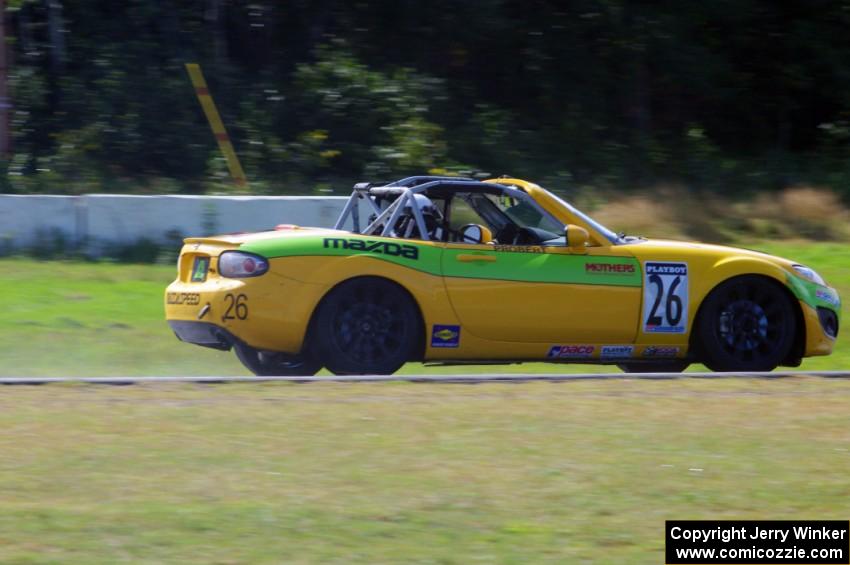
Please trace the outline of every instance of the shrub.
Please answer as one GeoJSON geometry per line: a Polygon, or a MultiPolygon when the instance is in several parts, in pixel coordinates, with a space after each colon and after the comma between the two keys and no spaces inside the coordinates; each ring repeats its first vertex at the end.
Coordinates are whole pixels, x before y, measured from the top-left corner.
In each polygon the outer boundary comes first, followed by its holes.
{"type": "Polygon", "coordinates": [[[780,195],[778,200],[783,219],[800,235],[804,237],[818,240],[839,239],[846,235],[845,225],[849,216],[837,194],[827,189],[810,187],[792,187],[784,190],[780,195]]]}

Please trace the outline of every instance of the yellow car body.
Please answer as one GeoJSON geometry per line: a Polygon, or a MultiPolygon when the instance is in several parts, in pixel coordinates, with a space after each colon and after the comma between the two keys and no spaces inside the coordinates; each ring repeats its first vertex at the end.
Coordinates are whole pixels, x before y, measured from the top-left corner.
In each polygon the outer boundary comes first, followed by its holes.
{"type": "MultiPolygon", "coordinates": [[[[224,349],[240,344],[256,351],[304,355],[310,344],[311,321],[330,292],[347,281],[367,276],[392,282],[409,294],[419,314],[420,341],[412,359],[445,363],[535,361],[657,365],[649,362],[700,361],[699,319],[701,308],[713,290],[726,281],[745,276],[783,289],[793,309],[793,341],[778,363],[796,365],[804,357],[830,354],[836,338],[840,303],[837,293],[791,261],[758,252],[707,244],[635,238],[613,242],[595,222],[541,187],[523,180],[499,178],[478,185],[509,186],[528,195],[555,220],[580,237],[579,243],[571,246],[571,236],[558,245],[426,240],[294,226],[258,233],[186,239],[179,260],[177,278],[165,292],[165,316],[182,341],[224,349]],[[268,270],[262,276],[239,278],[221,276],[218,260],[225,251],[246,252],[268,261],[268,270]]],[[[757,319],[749,332],[759,332],[757,319]]]]}

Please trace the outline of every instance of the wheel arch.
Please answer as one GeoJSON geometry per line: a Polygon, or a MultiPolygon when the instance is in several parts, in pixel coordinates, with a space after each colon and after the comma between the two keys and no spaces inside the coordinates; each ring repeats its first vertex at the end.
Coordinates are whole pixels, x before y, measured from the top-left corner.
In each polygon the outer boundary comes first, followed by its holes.
{"type": "Polygon", "coordinates": [[[785,283],[784,274],[780,269],[774,267],[766,272],[737,272],[715,280],[714,284],[703,294],[699,305],[693,319],[692,331],[689,340],[689,350],[695,352],[699,358],[703,355],[699,333],[700,329],[700,317],[703,313],[703,308],[709,296],[720,286],[730,281],[740,278],[754,278],[761,279],[779,289],[789,301],[794,314],[795,330],[791,349],[786,357],[782,362],[783,365],[798,366],[805,352],[806,342],[806,328],[802,308],[798,299],[785,283]]]}
{"type": "Polygon", "coordinates": [[[417,322],[421,332],[419,343],[414,361],[420,361],[424,359],[426,344],[427,329],[425,325],[424,316],[422,306],[414,293],[403,284],[391,278],[384,276],[372,274],[364,274],[343,279],[328,287],[316,303],[311,313],[305,334],[304,344],[301,349],[310,348],[314,342],[312,334],[314,330],[315,322],[318,313],[322,305],[333,292],[342,286],[356,281],[371,280],[381,280],[393,285],[402,291],[411,301],[415,308],[418,318],[417,322]]]}

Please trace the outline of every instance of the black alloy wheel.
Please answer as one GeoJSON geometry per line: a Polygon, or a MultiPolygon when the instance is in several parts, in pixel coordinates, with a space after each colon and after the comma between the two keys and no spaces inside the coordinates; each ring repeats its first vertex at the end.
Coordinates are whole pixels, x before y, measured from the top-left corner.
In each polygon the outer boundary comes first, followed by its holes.
{"type": "Polygon", "coordinates": [[[244,366],[257,376],[313,376],[321,369],[321,364],[307,356],[295,356],[282,353],[261,351],[241,343],[236,343],[233,348],[237,357],[244,366]]]}
{"type": "Polygon", "coordinates": [[[714,371],[771,371],[788,358],[795,339],[796,322],[793,306],[786,292],[774,281],[765,277],[753,276],[741,276],[726,281],[713,290],[703,304],[697,322],[698,336],[704,364],[714,371]]]}
{"type": "Polygon", "coordinates": [[[387,280],[373,277],[361,277],[343,283],[330,292],[321,303],[312,326],[310,338],[316,357],[334,374],[390,374],[415,357],[422,342],[422,325],[418,309],[410,296],[401,287],[387,280]]]}

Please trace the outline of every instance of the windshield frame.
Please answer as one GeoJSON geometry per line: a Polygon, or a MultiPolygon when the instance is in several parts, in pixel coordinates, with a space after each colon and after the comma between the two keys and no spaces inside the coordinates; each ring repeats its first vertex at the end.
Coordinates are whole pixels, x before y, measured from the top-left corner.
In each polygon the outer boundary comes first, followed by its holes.
{"type": "Polygon", "coordinates": [[[612,245],[622,245],[626,242],[623,237],[608,228],[592,218],[563,199],[552,191],[547,191],[556,201],[563,206],[572,214],[591,227],[609,241],[612,245]]]}
{"type": "Polygon", "coordinates": [[[483,199],[488,201],[499,213],[518,227],[526,229],[534,229],[550,234],[555,238],[563,236],[566,225],[540,206],[533,197],[523,191],[523,198],[517,198],[512,195],[504,194],[500,197],[490,194],[484,194],[483,199]],[[536,223],[528,222],[516,209],[524,206],[525,209],[537,215],[538,219],[536,223]],[[501,201],[501,197],[506,197],[515,202],[511,207],[505,207],[501,201]],[[540,225],[545,223],[546,227],[540,225]]]}
{"type": "Polygon", "coordinates": [[[564,239],[566,224],[539,204],[533,196],[518,187],[502,185],[494,185],[499,187],[498,194],[490,192],[472,191],[458,192],[454,194],[452,198],[458,198],[465,201],[491,229],[498,228],[489,216],[493,213],[502,220],[500,224],[511,224],[519,228],[538,232],[538,236],[542,233],[554,236],[553,239],[542,240],[540,245],[557,246],[561,244],[551,243],[559,238],[564,239]],[[554,233],[548,230],[534,226],[530,226],[509,214],[497,203],[491,197],[499,198],[504,196],[511,198],[517,202],[527,204],[529,208],[539,214],[541,219],[559,227],[559,231],[554,233]]]}
{"type": "Polygon", "coordinates": [[[497,178],[487,180],[483,182],[512,188],[528,194],[535,202],[538,207],[546,209],[548,215],[557,216],[556,220],[563,223],[562,219],[566,220],[565,226],[570,223],[577,223],[592,231],[592,239],[596,241],[596,245],[622,245],[630,242],[626,239],[597,221],[574,206],[552,191],[534,183],[516,178],[497,178]],[[551,209],[552,207],[562,209],[557,211],[551,209]]]}

